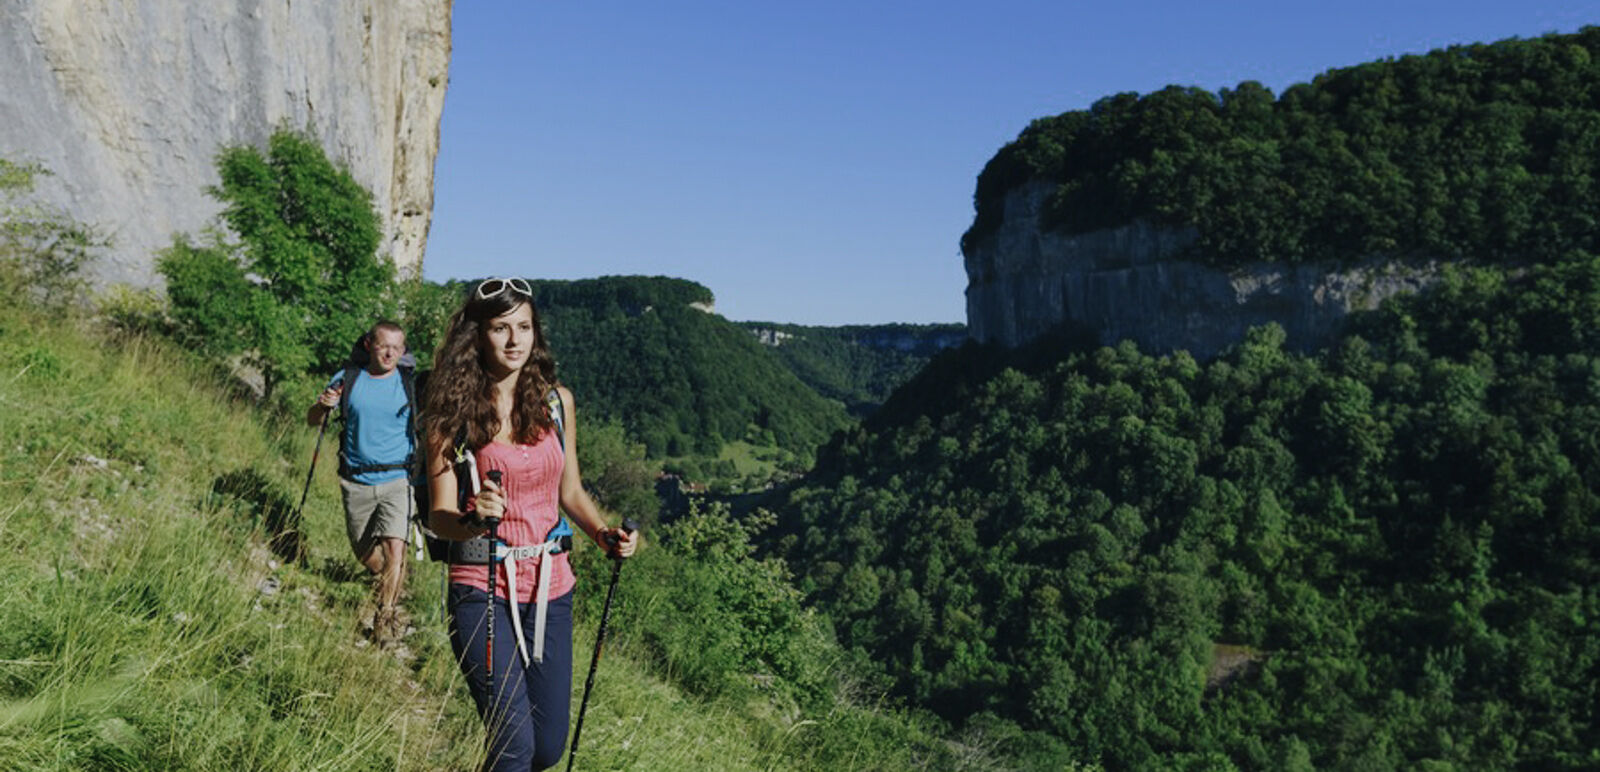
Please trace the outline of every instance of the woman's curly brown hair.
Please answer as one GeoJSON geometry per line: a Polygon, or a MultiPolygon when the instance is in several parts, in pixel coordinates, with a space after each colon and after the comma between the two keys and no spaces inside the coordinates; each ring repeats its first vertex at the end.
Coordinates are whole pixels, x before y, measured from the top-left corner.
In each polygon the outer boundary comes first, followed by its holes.
{"type": "Polygon", "coordinates": [[[557,385],[554,359],[550,355],[537,309],[531,297],[508,285],[503,291],[487,299],[479,298],[475,290],[470,290],[466,303],[451,316],[447,332],[435,352],[420,424],[430,448],[444,454],[448,463],[457,433],[465,426],[467,447],[475,450],[488,444],[501,429],[494,403],[494,387],[485,367],[482,347],[484,324],[526,303],[532,313],[534,342],[516,383],[512,415],[512,437],[518,443],[531,444],[554,425],[545,397],[557,385]]]}

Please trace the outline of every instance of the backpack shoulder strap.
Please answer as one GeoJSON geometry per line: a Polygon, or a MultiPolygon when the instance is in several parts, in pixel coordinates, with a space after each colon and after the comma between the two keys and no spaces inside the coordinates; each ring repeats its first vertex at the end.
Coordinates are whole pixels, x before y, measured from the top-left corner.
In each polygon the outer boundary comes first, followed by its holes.
{"type": "Polygon", "coordinates": [[[416,395],[415,374],[413,368],[401,365],[398,369],[406,399],[407,406],[410,408],[414,417],[416,410],[416,395]]]}
{"type": "Polygon", "coordinates": [[[352,391],[361,371],[362,367],[351,361],[346,363],[342,379],[342,388],[339,400],[339,418],[343,420],[348,418],[352,391]]]}
{"type": "Polygon", "coordinates": [[[407,437],[412,448],[407,461],[413,484],[424,477],[424,465],[420,463],[420,456],[417,452],[418,443],[415,375],[413,366],[403,364],[399,367],[401,380],[408,408],[406,423],[407,437]]]}
{"type": "Polygon", "coordinates": [[[370,360],[370,355],[364,345],[367,337],[364,332],[352,346],[351,351],[344,364],[343,377],[343,387],[339,402],[339,416],[342,421],[348,418],[352,389],[358,378],[359,374],[370,360]]]}
{"type": "Polygon", "coordinates": [[[564,404],[558,389],[552,388],[547,395],[547,405],[554,423],[557,436],[563,455],[565,452],[564,421],[564,404]]]}
{"type": "MultiPolygon", "coordinates": [[[[560,449],[564,458],[566,450],[565,445],[564,422],[565,417],[563,401],[557,388],[552,388],[547,395],[547,405],[554,423],[560,449]]],[[[565,545],[562,551],[570,551],[572,530],[566,519],[564,510],[558,504],[557,512],[558,516],[557,523],[546,536],[546,540],[566,538],[565,545]]]]}

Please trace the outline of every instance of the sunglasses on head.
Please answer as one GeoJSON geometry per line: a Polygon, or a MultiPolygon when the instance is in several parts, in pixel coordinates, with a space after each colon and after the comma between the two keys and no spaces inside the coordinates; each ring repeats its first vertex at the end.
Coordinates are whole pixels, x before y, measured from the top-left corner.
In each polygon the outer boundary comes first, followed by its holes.
{"type": "Polygon", "coordinates": [[[531,287],[524,279],[512,277],[513,278],[492,278],[482,281],[475,290],[475,297],[479,300],[489,300],[510,289],[531,298],[531,287]]]}

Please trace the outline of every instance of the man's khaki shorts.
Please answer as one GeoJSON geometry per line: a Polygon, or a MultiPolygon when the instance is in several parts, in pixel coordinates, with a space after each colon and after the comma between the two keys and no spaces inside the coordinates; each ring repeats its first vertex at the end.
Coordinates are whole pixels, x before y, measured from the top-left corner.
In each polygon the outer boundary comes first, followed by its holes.
{"type": "Polygon", "coordinates": [[[414,504],[411,486],[406,478],[402,478],[374,485],[368,485],[341,479],[340,483],[349,541],[357,557],[364,558],[382,538],[406,539],[414,504]]]}

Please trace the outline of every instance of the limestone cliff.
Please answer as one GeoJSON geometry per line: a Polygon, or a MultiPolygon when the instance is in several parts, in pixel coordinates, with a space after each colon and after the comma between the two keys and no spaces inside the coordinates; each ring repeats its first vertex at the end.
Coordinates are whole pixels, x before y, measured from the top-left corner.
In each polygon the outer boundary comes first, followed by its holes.
{"type": "Polygon", "coordinates": [[[173,0],[0,0],[0,158],[41,163],[54,174],[41,180],[38,191],[44,202],[102,230],[114,243],[97,271],[103,280],[141,284],[154,282],[153,256],[179,232],[196,233],[212,222],[219,206],[204,191],[218,180],[212,161],[220,147],[244,143],[261,145],[276,127],[306,130],[371,193],[383,223],[383,248],[404,271],[420,267],[431,217],[433,174],[449,63],[451,0],[242,0],[226,3],[173,0]]]}
{"type": "Polygon", "coordinates": [[[1199,357],[1208,357],[1239,340],[1249,327],[1275,321],[1285,329],[1289,346],[1306,350],[1324,343],[1349,312],[1372,308],[1392,294],[1417,290],[1431,282],[1436,267],[1382,259],[1368,259],[1336,264],[1253,263],[1228,271],[1173,257],[1194,241],[1195,233],[1136,224],[1087,234],[1069,235],[1040,229],[1040,214],[1054,186],[1035,181],[1007,193],[1002,226],[994,234],[972,245],[966,255],[968,328],[973,339],[1017,346],[1069,320],[1095,329],[1107,345],[1129,338],[1153,354],[1185,349],[1199,357]]]}

